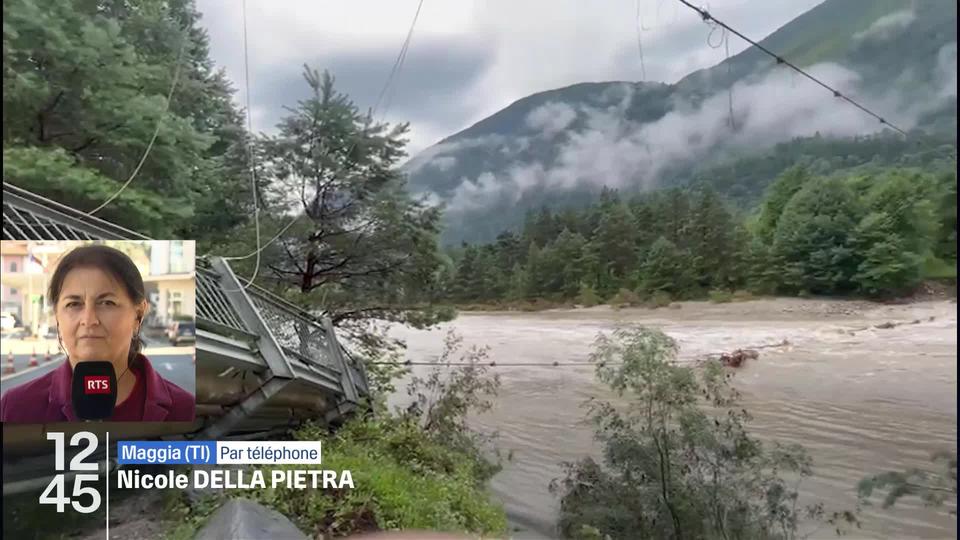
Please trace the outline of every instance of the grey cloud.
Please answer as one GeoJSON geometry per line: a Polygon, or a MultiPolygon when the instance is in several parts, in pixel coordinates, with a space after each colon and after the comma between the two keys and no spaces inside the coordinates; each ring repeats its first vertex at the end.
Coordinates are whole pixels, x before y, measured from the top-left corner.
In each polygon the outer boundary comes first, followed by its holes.
{"type": "MultiPolygon", "coordinates": [[[[521,5],[496,1],[476,3],[468,22],[457,21],[459,35],[451,32],[416,33],[390,103],[389,120],[411,121],[415,148],[453,133],[531,93],[590,80],[639,80],[635,27],[626,15],[633,16],[633,8],[615,0],[592,3],[587,17],[581,0],[532,0],[521,5]],[[532,70],[527,58],[535,58],[541,68],[532,70]]],[[[328,16],[323,28],[333,28],[327,11],[306,2],[286,2],[269,16],[251,20],[250,44],[252,105],[257,114],[257,129],[270,130],[282,113],[282,106],[294,103],[306,90],[299,73],[303,63],[328,68],[338,77],[339,87],[364,108],[372,105],[398,52],[400,41],[380,34],[368,39],[358,31],[310,34],[307,18],[328,16]]],[[[644,2],[648,79],[672,82],[689,71],[716,63],[705,44],[705,28],[693,13],[677,5],[656,6],[644,2]]],[[[244,87],[239,9],[234,1],[197,0],[211,37],[212,58],[226,68],[241,92],[244,87]]],[[[711,9],[757,35],[764,35],[821,0],[799,0],[745,3],[740,0],[713,0],[711,9]]],[[[351,8],[337,6],[333,17],[351,17],[351,8]]],[[[356,16],[376,18],[379,14],[358,6],[356,16]]],[[[409,20],[397,20],[398,36],[409,20]]],[[[437,12],[426,7],[426,21],[437,12]]],[[[351,25],[357,22],[344,19],[340,24],[351,25]]]]}
{"type": "MultiPolygon", "coordinates": [[[[756,80],[739,82],[732,87],[734,131],[730,128],[729,94],[724,90],[696,104],[682,102],[659,120],[640,125],[625,120],[626,99],[618,106],[608,109],[582,109],[588,120],[586,129],[570,135],[555,163],[548,167],[540,163],[517,164],[498,179],[488,171],[475,181],[467,181],[455,194],[449,212],[473,209],[494,203],[500,204],[508,194],[515,201],[526,191],[548,185],[553,189],[570,189],[583,184],[616,186],[650,186],[665,166],[673,162],[696,159],[719,147],[730,146],[762,148],[798,137],[820,133],[825,135],[852,136],[877,132],[881,127],[877,121],[848,104],[825,95],[822,88],[805,79],[793,77],[787,69],[777,69],[756,80]]],[[[905,130],[913,128],[920,114],[935,107],[940,102],[934,95],[921,106],[905,109],[896,107],[903,97],[891,94],[874,98],[868,105],[884,110],[900,111],[888,118],[905,130]]],[[[810,73],[832,84],[847,95],[855,95],[860,78],[857,73],[837,64],[818,64],[809,68],[810,73]]],[[[942,49],[939,56],[944,83],[940,97],[956,96],[956,73],[955,69],[956,43],[942,49]]]]}
{"type": "Polygon", "coordinates": [[[429,165],[443,172],[447,171],[451,169],[456,165],[457,161],[456,157],[450,156],[442,156],[434,159],[429,162],[429,165]]]}
{"type": "Polygon", "coordinates": [[[950,97],[957,98],[957,60],[958,56],[957,43],[953,42],[942,47],[938,53],[937,74],[940,84],[940,89],[938,93],[938,98],[945,99],[950,97]]]}
{"type": "Polygon", "coordinates": [[[483,137],[465,138],[450,141],[442,142],[432,146],[410,159],[404,166],[407,173],[411,174],[424,167],[429,166],[437,159],[441,159],[447,155],[458,151],[464,149],[486,146],[498,146],[504,143],[508,138],[497,135],[488,135],[483,137]]]}
{"type": "MultiPolygon", "coordinates": [[[[414,123],[422,122],[433,123],[441,121],[453,110],[462,109],[464,105],[456,97],[482,73],[490,59],[476,43],[468,42],[428,43],[417,54],[411,53],[376,113],[380,118],[387,107],[390,116],[414,123]],[[425,85],[419,81],[432,81],[425,85]]],[[[306,61],[311,67],[328,70],[336,77],[338,90],[347,94],[353,102],[365,110],[374,106],[393,63],[393,50],[384,49],[380,51],[367,51],[330,57],[320,56],[306,61]]],[[[269,127],[273,127],[285,113],[284,106],[293,106],[299,100],[307,97],[308,88],[302,77],[303,64],[285,64],[281,65],[258,66],[252,75],[251,98],[253,103],[261,104],[269,110],[269,127]]]]}
{"type": "Polygon", "coordinates": [[[577,113],[572,107],[563,103],[555,102],[549,102],[535,109],[528,114],[525,120],[526,125],[531,129],[543,132],[544,135],[548,137],[564,130],[576,119],[577,113]]]}
{"type": "Polygon", "coordinates": [[[885,39],[895,32],[904,29],[915,20],[915,13],[912,7],[907,9],[888,14],[879,18],[869,27],[865,30],[857,33],[853,36],[854,40],[879,39],[885,39]]]}

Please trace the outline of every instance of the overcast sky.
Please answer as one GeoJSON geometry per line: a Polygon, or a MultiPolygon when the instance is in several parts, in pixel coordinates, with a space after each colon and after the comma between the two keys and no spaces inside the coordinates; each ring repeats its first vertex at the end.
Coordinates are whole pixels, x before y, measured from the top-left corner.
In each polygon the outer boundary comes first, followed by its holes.
{"type": "MultiPolygon", "coordinates": [[[[646,79],[670,83],[699,68],[711,66],[723,59],[724,50],[707,47],[708,29],[695,13],[675,0],[640,0],[638,21],[636,0],[425,0],[403,67],[394,81],[385,120],[411,122],[411,155],[532,93],[588,81],[641,81],[638,31],[642,44],[646,79]]],[[[333,72],[339,88],[364,110],[374,104],[398,54],[417,8],[418,0],[247,0],[248,47],[253,130],[271,132],[284,109],[305,95],[306,85],[301,77],[303,63],[333,72]]],[[[245,104],[241,1],[235,0],[196,0],[210,37],[212,57],[236,84],[238,101],[245,104]]],[[[764,37],[823,0],[713,0],[704,4],[715,16],[756,40],[764,37]]],[[[741,51],[747,45],[732,37],[731,54],[741,51]]]]}

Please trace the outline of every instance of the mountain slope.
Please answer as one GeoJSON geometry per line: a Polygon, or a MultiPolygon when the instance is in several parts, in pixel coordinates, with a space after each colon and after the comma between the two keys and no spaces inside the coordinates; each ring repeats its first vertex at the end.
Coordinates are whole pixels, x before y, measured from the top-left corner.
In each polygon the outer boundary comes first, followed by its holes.
{"type": "MultiPolygon", "coordinates": [[[[759,50],[751,48],[713,67],[695,72],[674,84],[617,82],[580,84],[530,95],[419,154],[406,165],[411,188],[447,204],[445,242],[489,240],[503,229],[519,226],[527,210],[541,206],[580,206],[589,202],[603,185],[634,191],[693,181],[693,170],[741,156],[761,153],[775,144],[817,134],[850,137],[880,131],[880,123],[775,62],[759,50]]],[[[803,67],[907,129],[956,132],[956,4],[947,0],[854,2],[846,0],[827,0],[768,36],[761,44],[803,67]]],[[[763,178],[750,181],[763,187],[763,178]]]]}

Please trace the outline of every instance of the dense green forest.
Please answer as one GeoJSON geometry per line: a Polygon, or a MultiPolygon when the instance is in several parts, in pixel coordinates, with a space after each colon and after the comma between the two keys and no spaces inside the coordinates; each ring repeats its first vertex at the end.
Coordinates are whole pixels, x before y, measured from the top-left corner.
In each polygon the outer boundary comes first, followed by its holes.
{"type": "Polygon", "coordinates": [[[598,302],[635,303],[645,300],[719,298],[738,289],[760,294],[889,296],[908,293],[925,278],[955,278],[957,206],[955,165],[936,172],[907,168],[882,168],[859,174],[819,176],[800,166],[787,170],[771,185],[756,211],[742,214],[707,183],[637,195],[628,199],[613,190],[604,190],[599,202],[583,210],[552,211],[546,208],[528,215],[521,233],[503,232],[493,244],[463,245],[452,253],[447,288],[450,299],[463,304],[529,300],[569,301],[589,306],[598,302]]]}

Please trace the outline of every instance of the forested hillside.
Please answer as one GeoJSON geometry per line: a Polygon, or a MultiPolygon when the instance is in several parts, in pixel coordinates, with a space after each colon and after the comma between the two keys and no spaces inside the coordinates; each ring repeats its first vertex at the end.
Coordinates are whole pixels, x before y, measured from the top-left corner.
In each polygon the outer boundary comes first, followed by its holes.
{"type": "Polygon", "coordinates": [[[835,148],[832,140],[865,137],[882,131],[883,125],[753,47],[710,68],[698,71],[671,85],[652,82],[585,83],[526,96],[497,113],[431,147],[405,165],[413,189],[445,204],[444,241],[448,244],[492,240],[502,229],[519,230],[526,212],[545,205],[556,210],[594,202],[604,186],[630,193],[706,181],[711,174],[718,173],[717,191],[738,201],[754,201],[785,168],[821,160],[812,170],[824,174],[862,165],[880,156],[879,163],[898,165],[899,152],[916,153],[919,146],[956,145],[956,4],[943,0],[924,2],[827,0],[762,40],[762,44],[843,91],[911,133],[912,140],[895,149],[892,142],[882,150],[875,140],[850,140],[835,148]],[[818,135],[829,142],[803,141],[818,135]],[[943,138],[933,142],[918,134],[943,138]]]}
{"type": "Polygon", "coordinates": [[[449,297],[456,302],[489,304],[543,300],[591,305],[601,302],[661,305],[675,299],[729,299],[736,290],[759,294],[892,296],[909,292],[925,278],[956,278],[956,162],[953,168],[934,173],[907,168],[889,168],[848,175],[816,176],[800,166],[786,170],[767,190],[757,213],[746,215],[733,208],[709,185],[664,190],[628,198],[612,190],[605,190],[597,203],[585,209],[554,212],[546,208],[528,215],[521,233],[502,232],[493,243],[462,246],[454,251],[449,276],[449,297]]]}

